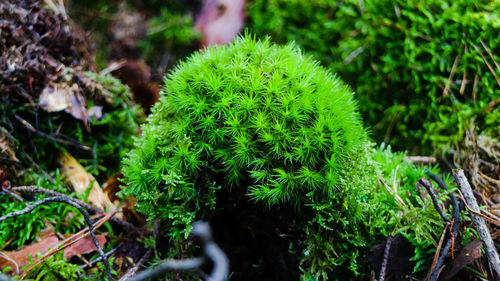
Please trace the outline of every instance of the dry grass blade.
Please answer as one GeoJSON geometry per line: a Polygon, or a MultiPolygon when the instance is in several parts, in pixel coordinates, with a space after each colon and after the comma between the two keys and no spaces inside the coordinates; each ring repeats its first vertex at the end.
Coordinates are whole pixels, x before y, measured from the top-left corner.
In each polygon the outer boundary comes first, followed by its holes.
{"type": "Polygon", "coordinates": [[[482,40],[480,40],[480,44],[481,43],[483,47],[491,58],[495,65],[498,70],[500,71],[500,66],[496,61],[491,51],[490,50],[482,40]]]}
{"type": "Polygon", "coordinates": [[[462,80],[461,85],[459,92],[462,96],[464,94],[466,85],[467,83],[467,71],[464,71],[462,80]]]}
{"type": "Polygon", "coordinates": [[[479,75],[477,74],[476,73],[473,84],[472,96],[474,103],[477,101],[477,87],[479,79],[479,75]]]}
{"type": "Polygon", "coordinates": [[[451,69],[449,77],[446,83],[446,84],[445,88],[443,92],[443,96],[447,96],[450,88],[451,86],[452,81],[457,67],[461,57],[459,56],[458,55],[455,59],[451,69]]]}
{"type": "Polygon", "coordinates": [[[405,161],[409,161],[418,164],[422,163],[423,164],[433,164],[437,161],[435,157],[423,156],[405,156],[405,161]]]}
{"type": "Polygon", "coordinates": [[[401,206],[406,207],[407,207],[403,200],[401,198],[391,187],[386,184],[384,180],[380,177],[379,176],[379,180],[391,195],[393,195],[395,199],[401,206]]]}
{"type": "Polygon", "coordinates": [[[472,46],[478,51],[478,52],[483,59],[486,64],[488,68],[495,78],[499,86],[500,86],[500,80],[495,71],[488,61],[487,60],[484,55],[479,48],[475,45],[472,46]]]}

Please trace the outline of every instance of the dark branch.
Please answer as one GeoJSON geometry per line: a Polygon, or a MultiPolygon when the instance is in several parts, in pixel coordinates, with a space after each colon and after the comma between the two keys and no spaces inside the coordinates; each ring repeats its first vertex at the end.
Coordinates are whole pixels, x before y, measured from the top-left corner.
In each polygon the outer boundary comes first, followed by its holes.
{"type": "MultiPolygon", "coordinates": [[[[454,222],[453,229],[457,228],[460,224],[460,208],[458,200],[455,195],[451,192],[449,192],[448,195],[450,198],[453,204],[454,216],[454,222]]],[[[447,191],[449,190],[447,186],[443,180],[438,176],[429,171],[426,171],[426,174],[438,184],[442,189],[447,191]]]]}
{"type": "Polygon", "coordinates": [[[22,197],[15,193],[10,190],[10,182],[8,181],[4,181],[7,182],[8,182],[8,187],[4,187],[3,184],[1,190],[8,195],[16,199],[21,202],[23,202],[25,201],[22,197]]]}
{"type": "MultiPolygon", "coordinates": [[[[440,274],[442,265],[443,265],[448,254],[454,243],[455,238],[457,237],[460,224],[460,210],[457,198],[455,196],[452,192],[448,192],[449,197],[453,203],[453,224],[451,232],[451,237],[449,237],[445,245],[442,250],[434,268],[433,272],[431,274],[429,281],[436,281],[440,274]]],[[[426,171],[426,174],[440,186],[444,190],[449,190],[448,188],[442,179],[429,171],[426,171]]]]}
{"type": "Polygon", "coordinates": [[[418,183],[426,189],[436,210],[445,222],[449,222],[450,220],[446,215],[440,205],[438,200],[430,183],[427,179],[423,178],[419,179],[418,183]]]}
{"type": "MultiPolygon", "coordinates": [[[[18,192],[29,192],[42,194],[46,194],[50,196],[55,196],[66,197],[66,199],[70,200],[79,205],[87,209],[90,213],[95,214],[100,214],[105,212],[80,200],[76,199],[55,191],[36,186],[20,186],[18,187],[12,187],[11,190],[18,192]]],[[[110,217],[110,221],[126,230],[130,230],[139,234],[144,234],[142,230],[130,223],[119,218],[115,217],[110,217]]]]}
{"type": "MultiPolygon", "coordinates": [[[[89,264],[85,263],[81,267],[80,265],[80,269],[84,270],[85,269],[90,265],[88,264],[93,265],[92,266],[96,264],[97,263],[102,261],[102,257],[99,257],[89,262],[89,264]]],[[[114,248],[106,253],[105,252],[105,256],[108,257],[115,253],[117,249],[115,248],[114,248]]]]}

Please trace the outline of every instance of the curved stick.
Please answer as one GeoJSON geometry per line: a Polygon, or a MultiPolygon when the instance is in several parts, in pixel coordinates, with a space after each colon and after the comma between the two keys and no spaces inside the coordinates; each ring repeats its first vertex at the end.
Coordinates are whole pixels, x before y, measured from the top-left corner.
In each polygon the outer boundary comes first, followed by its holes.
{"type": "Polygon", "coordinates": [[[222,281],[226,280],[229,270],[229,264],[227,256],[224,253],[213,240],[208,222],[194,222],[191,234],[201,239],[204,257],[200,257],[180,260],[167,260],[161,263],[152,269],[144,271],[133,277],[130,281],[143,281],[148,280],[151,278],[157,277],[169,271],[182,270],[191,270],[199,268],[206,262],[207,258],[213,261],[214,266],[210,276],[208,276],[207,281],[222,281]]]}
{"type": "MultiPolygon", "coordinates": [[[[95,213],[100,214],[105,212],[100,209],[75,198],[71,197],[55,191],[47,189],[37,186],[15,186],[8,189],[17,192],[29,192],[34,193],[45,194],[51,196],[56,196],[67,197],[67,199],[72,201],[85,208],[91,213],[95,213]]],[[[138,234],[144,234],[142,230],[130,223],[126,221],[116,217],[111,217],[110,221],[126,230],[134,231],[138,234]]]]}

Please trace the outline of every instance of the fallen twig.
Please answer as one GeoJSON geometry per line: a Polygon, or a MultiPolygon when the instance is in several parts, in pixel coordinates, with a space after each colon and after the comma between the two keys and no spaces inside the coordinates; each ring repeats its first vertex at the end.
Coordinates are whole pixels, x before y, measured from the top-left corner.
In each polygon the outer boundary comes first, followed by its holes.
{"type": "Polygon", "coordinates": [[[5,188],[3,184],[2,185],[1,190],[8,195],[12,197],[21,202],[23,202],[25,201],[22,197],[15,193],[10,190],[10,182],[8,181],[6,181],[3,183],[7,182],[7,186],[5,188]]]}
{"type": "MultiPolygon", "coordinates": [[[[50,196],[59,196],[64,197],[87,209],[90,213],[95,214],[101,214],[105,212],[100,209],[90,205],[82,201],[55,191],[36,186],[20,186],[16,187],[13,187],[9,189],[16,192],[29,192],[42,194],[46,194],[50,196]]],[[[110,222],[120,226],[126,230],[130,230],[139,234],[143,234],[144,231],[130,223],[122,219],[114,216],[110,218],[110,222]]]]}
{"type": "MultiPolygon", "coordinates": [[[[80,266],[80,269],[84,270],[85,269],[90,266],[92,266],[96,264],[97,263],[102,261],[102,257],[99,257],[95,259],[84,264],[85,265],[80,266]]],[[[114,248],[106,253],[105,252],[105,256],[108,257],[115,253],[117,249],[115,248],[114,248]]]]}
{"type": "Polygon", "coordinates": [[[150,247],[146,252],[136,264],[131,269],[127,271],[125,275],[124,275],[118,280],[121,281],[127,281],[134,277],[134,276],[140,268],[146,261],[150,256],[153,251],[152,247],[151,249],[150,247]]]}
{"type": "MultiPolygon", "coordinates": [[[[452,192],[448,192],[448,196],[449,196],[453,204],[453,216],[452,225],[450,233],[451,237],[450,236],[445,245],[442,249],[437,260],[433,266],[430,273],[429,281],[433,281],[437,280],[439,276],[442,271],[444,262],[451,248],[451,254],[453,258],[453,255],[455,238],[457,237],[459,229],[460,223],[460,207],[457,199],[452,192]]],[[[426,171],[426,174],[432,179],[444,190],[449,190],[448,188],[442,179],[429,171],[426,171]]],[[[431,187],[426,181],[420,180],[420,181],[429,192],[430,193],[431,187]]],[[[439,211],[440,208],[438,204],[436,209],[439,211]]]]}
{"type": "Polygon", "coordinates": [[[450,220],[446,215],[441,207],[432,187],[427,179],[423,178],[422,178],[420,179],[419,179],[418,183],[426,189],[436,210],[445,222],[449,222],[450,220]]]}
{"type": "Polygon", "coordinates": [[[441,252],[437,261],[436,262],[434,270],[432,271],[430,276],[429,281],[436,281],[438,278],[442,270],[442,267],[450,249],[453,251],[454,241],[458,233],[458,226],[455,227],[455,222],[453,228],[451,235],[451,236],[447,241],[441,252]]]}
{"type": "MultiPolygon", "coordinates": [[[[480,238],[483,243],[490,267],[493,275],[496,280],[500,280],[500,259],[493,242],[488,228],[483,218],[471,212],[471,217],[480,238]]],[[[458,186],[462,193],[469,209],[479,214],[479,207],[476,201],[469,183],[466,178],[464,174],[463,170],[460,169],[453,172],[453,175],[456,181],[458,186]]]]}
{"type": "MultiPolygon", "coordinates": [[[[454,216],[455,220],[458,219],[458,224],[460,223],[460,219],[459,215],[460,209],[459,203],[455,195],[451,192],[449,192],[448,195],[450,198],[452,202],[454,210],[454,216]]],[[[429,171],[424,172],[432,179],[444,190],[448,191],[449,189],[441,178],[434,174],[429,171]]]]}
{"type": "Polygon", "coordinates": [[[63,144],[69,145],[88,151],[93,151],[93,149],[87,146],[80,143],[79,142],[68,137],[64,137],[67,139],[63,139],[59,138],[52,134],[48,134],[41,131],[32,126],[31,124],[19,116],[20,115],[15,114],[14,116],[16,120],[28,130],[41,136],[49,139],[55,142],[57,142],[63,144]]]}
{"type": "Polygon", "coordinates": [[[385,247],[384,252],[383,260],[382,261],[380,273],[379,277],[379,281],[383,281],[385,280],[387,264],[388,264],[389,255],[393,237],[392,235],[389,235],[387,238],[385,247]]]}
{"type": "Polygon", "coordinates": [[[89,215],[86,210],[77,204],[73,201],[61,196],[55,196],[57,197],[46,198],[32,204],[23,210],[12,212],[4,216],[0,217],[0,223],[10,218],[22,215],[29,213],[39,206],[50,203],[55,202],[65,203],[74,207],[83,215],[86,222],[89,228],[92,239],[96,247],[98,252],[101,256],[106,269],[109,281],[113,280],[109,263],[95,235],[93,226],[92,221],[89,215]]]}
{"type": "Polygon", "coordinates": [[[195,258],[179,260],[167,260],[161,263],[152,269],[140,273],[130,280],[133,281],[143,281],[160,276],[168,271],[183,270],[190,270],[200,268],[209,258],[213,263],[213,268],[212,273],[208,276],[207,281],[224,281],[227,277],[229,270],[229,263],[227,258],[223,251],[221,250],[213,240],[210,229],[207,223],[203,222],[197,222],[193,224],[193,229],[191,234],[201,239],[204,256],[195,258]]]}
{"type": "Polygon", "coordinates": [[[436,159],[435,157],[423,156],[406,156],[405,155],[404,160],[413,162],[414,163],[432,164],[436,163],[436,159]]]}
{"type": "Polygon", "coordinates": [[[440,240],[437,247],[429,273],[425,279],[423,280],[429,280],[432,273],[433,273],[440,255],[444,240],[445,237],[448,230],[451,225],[450,223],[447,223],[444,228],[440,238],[440,240]]]}

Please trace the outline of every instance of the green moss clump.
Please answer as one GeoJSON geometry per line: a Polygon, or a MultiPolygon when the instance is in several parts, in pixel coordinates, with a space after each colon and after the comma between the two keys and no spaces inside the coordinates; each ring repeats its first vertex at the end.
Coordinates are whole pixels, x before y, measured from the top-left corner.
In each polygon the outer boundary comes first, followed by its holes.
{"type": "Polygon", "coordinates": [[[162,218],[173,241],[181,244],[187,236],[192,222],[199,219],[210,220],[213,214],[220,213],[216,208],[222,194],[245,194],[256,209],[289,208],[291,221],[289,231],[300,234],[297,241],[292,242],[291,249],[299,258],[304,280],[338,278],[360,274],[368,248],[386,235],[401,233],[418,247],[417,256],[437,238],[440,227],[428,228],[434,224],[440,225],[440,219],[430,203],[419,200],[414,184],[425,173],[403,161],[404,155],[372,148],[361,123],[353,93],[336,77],[291,45],[281,47],[271,44],[269,40],[257,41],[247,35],[237,39],[230,45],[207,49],[192,56],[167,77],[160,102],[154,106],[136,146],[125,159],[124,172],[127,184],[122,194],[137,197],[137,209],[153,219],[162,218]],[[391,194],[378,183],[378,176],[400,185],[397,193],[407,201],[405,206],[399,205],[391,194]]]}
{"type": "Polygon", "coordinates": [[[149,118],[149,124],[143,127],[144,135],[126,161],[125,173],[130,185],[125,192],[138,197],[138,208],[154,217],[167,218],[173,200],[207,195],[208,186],[247,188],[252,197],[269,205],[290,202],[300,207],[307,197],[331,195],[335,192],[343,162],[359,149],[366,140],[366,135],[357,112],[352,92],[336,78],[292,46],[280,48],[265,41],[261,43],[245,36],[229,47],[221,47],[193,55],[187,62],[182,63],[166,81],[165,91],[159,104],[155,106],[149,118]]]}
{"type": "Polygon", "coordinates": [[[282,43],[293,40],[301,47],[312,54],[354,88],[359,97],[361,113],[373,128],[374,138],[379,142],[384,141],[399,149],[407,149],[422,153],[433,153],[435,148],[444,151],[454,148],[463,140],[468,129],[487,134],[498,139],[500,109],[498,105],[499,83],[500,70],[493,65],[500,60],[499,21],[500,1],[448,1],[428,0],[406,1],[345,1],[249,0],[247,28],[253,33],[270,35],[274,41],[282,43]]]}

